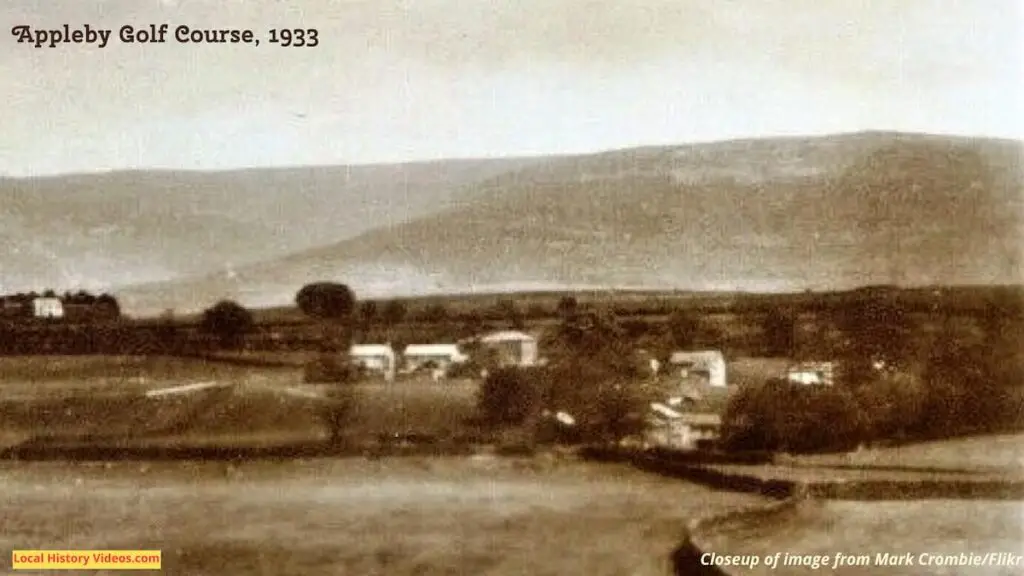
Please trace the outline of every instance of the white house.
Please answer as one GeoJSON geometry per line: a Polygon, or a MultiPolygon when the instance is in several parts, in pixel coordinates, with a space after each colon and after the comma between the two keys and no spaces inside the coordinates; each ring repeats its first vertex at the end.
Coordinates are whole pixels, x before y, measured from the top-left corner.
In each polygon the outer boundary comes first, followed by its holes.
{"type": "Polygon", "coordinates": [[[349,354],[353,362],[357,363],[369,370],[382,372],[388,380],[393,379],[396,371],[397,357],[392,347],[386,344],[363,344],[351,346],[349,354]]]}
{"type": "Polygon", "coordinates": [[[36,318],[62,318],[64,315],[64,308],[60,299],[55,297],[38,297],[33,300],[33,313],[36,318]]]}
{"type": "Polygon", "coordinates": [[[405,349],[402,355],[404,360],[406,370],[414,370],[428,363],[433,363],[442,369],[454,364],[465,362],[469,358],[459,348],[456,344],[410,344],[405,349]]]}
{"type": "Polygon", "coordinates": [[[661,403],[651,403],[651,411],[647,420],[647,428],[644,441],[647,446],[658,446],[680,450],[692,450],[697,448],[700,441],[714,440],[718,438],[722,424],[720,414],[684,412],[661,403]]]}
{"type": "Polygon", "coordinates": [[[479,340],[480,345],[496,352],[499,364],[505,366],[532,366],[538,363],[538,343],[535,337],[520,331],[500,331],[483,336],[479,340]]]}
{"type": "Polygon", "coordinates": [[[720,351],[712,350],[710,351],[680,351],[672,353],[669,360],[669,365],[679,371],[681,377],[686,381],[700,380],[711,386],[718,387],[727,387],[726,364],[724,356],[720,351]]]}
{"type": "Polygon", "coordinates": [[[790,382],[795,384],[810,385],[832,385],[834,380],[834,364],[831,362],[804,362],[790,366],[787,370],[786,379],[790,382]]]}

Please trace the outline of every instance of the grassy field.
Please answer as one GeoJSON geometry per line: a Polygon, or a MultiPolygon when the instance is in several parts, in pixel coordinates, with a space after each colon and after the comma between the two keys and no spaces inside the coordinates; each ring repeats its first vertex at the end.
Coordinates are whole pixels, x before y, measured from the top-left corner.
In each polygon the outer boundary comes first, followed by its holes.
{"type": "Polygon", "coordinates": [[[959,469],[1015,468],[1024,470],[1024,433],[1003,435],[981,436],[915,444],[898,447],[871,449],[844,455],[821,455],[796,457],[795,461],[800,464],[817,465],[848,465],[909,468],[959,469]]]}
{"type": "Polygon", "coordinates": [[[253,463],[233,467],[209,463],[82,465],[56,463],[7,465],[0,470],[5,488],[5,512],[0,518],[0,543],[4,549],[162,549],[165,573],[197,576],[263,574],[279,576],[316,574],[411,575],[657,575],[669,574],[668,556],[681,539],[683,524],[696,515],[713,514],[761,502],[760,498],[712,490],[634,471],[627,467],[555,462],[478,459],[321,460],[283,464],[253,463]]]}
{"type": "MultiPolygon", "coordinates": [[[[308,396],[323,392],[322,387],[302,385],[301,369],[247,368],[193,360],[158,358],[114,358],[71,357],[47,359],[41,358],[7,358],[0,361],[0,434],[8,444],[35,435],[89,436],[118,442],[173,437],[188,443],[208,444],[212,442],[272,444],[287,441],[313,440],[325,437],[319,411],[322,402],[308,396]],[[224,383],[224,387],[158,398],[145,398],[144,391],[201,382],[224,383]]],[[[366,382],[354,386],[356,403],[349,417],[348,433],[361,438],[383,433],[408,432],[450,436],[467,430],[466,421],[475,415],[477,382],[456,380],[434,385],[427,376],[392,383],[366,382]]]]}
{"type": "Polygon", "coordinates": [[[818,567],[789,565],[770,570],[763,565],[754,570],[743,570],[750,574],[814,574],[823,572],[853,576],[878,574],[895,575],[967,575],[1006,576],[1021,574],[1021,566],[940,566],[919,564],[920,555],[944,555],[1002,553],[1024,554],[1021,536],[1024,532],[1023,503],[956,500],[922,500],[905,502],[809,502],[772,520],[715,535],[709,542],[711,550],[728,554],[771,555],[778,553],[806,556],[869,555],[871,560],[866,566],[818,567]],[[898,567],[880,564],[875,556],[881,552],[896,555],[911,553],[916,565],[898,567]]]}

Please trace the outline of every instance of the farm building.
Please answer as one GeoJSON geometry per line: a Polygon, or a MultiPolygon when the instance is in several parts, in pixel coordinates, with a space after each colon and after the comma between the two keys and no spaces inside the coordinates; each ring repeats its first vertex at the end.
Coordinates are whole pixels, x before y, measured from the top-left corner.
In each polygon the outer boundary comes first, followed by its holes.
{"type": "Polygon", "coordinates": [[[790,366],[787,370],[786,379],[792,383],[806,385],[832,385],[834,380],[834,364],[831,362],[804,362],[790,366]]]}
{"type": "Polygon", "coordinates": [[[500,366],[532,366],[538,363],[538,343],[535,337],[519,331],[500,331],[479,338],[480,345],[495,352],[500,366]]]}
{"type": "Polygon", "coordinates": [[[353,362],[357,363],[366,369],[383,373],[388,380],[393,379],[396,370],[397,360],[397,356],[391,346],[386,344],[363,344],[361,345],[353,345],[350,349],[350,356],[353,362]]]}
{"type": "Polygon", "coordinates": [[[37,297],[32,301],[33,311],[33,315],[37,318],[63,318],[64,314],[64,308],[60,299],[56,297],[37,297]]]}
{"type": "Polygon", "coordinates": [[[645,443],[650,446],[657,446],[681,450],[692,450],[698,448],[701,441],[712,441],[718,438],[722,424],[721,415],[714,413],[699,413],[682,411],[659,403],[652,403],[651,408],[651,413],[648,418],[648,426],[645,438],[645,443]]]}
{"type": "Polygon", "coordinates": [[[468,358],[459,348],[457,344],[409,344],[402,354],[406,371],[415,370],[428,364],[433,364],[440,368],[445,368],[453,364],[465,362],[468,358]]]}
{"type": "Polygon", "coordinates": [[[726,371],[726,363],[723,354],[719,351],[680,351],[672,353],[669,360],[669,365],[678,370],[684,381],[704,383],[709,386],[718,387],[723,387],[727,386],[726,371]]]}

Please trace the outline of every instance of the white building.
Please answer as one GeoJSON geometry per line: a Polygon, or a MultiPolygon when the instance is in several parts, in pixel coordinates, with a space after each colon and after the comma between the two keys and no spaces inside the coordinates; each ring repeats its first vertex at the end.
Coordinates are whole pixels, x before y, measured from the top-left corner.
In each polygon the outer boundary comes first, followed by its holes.
{"type": "Polygon", "coordinates": [[[834,364],[831,362],[805,362],[791,366],[787,369],[786,380],[794,384],[811,385],[824,385],[829,386],[833,384],[834,378],[834,364]]]}
{"type": "Polygon", "coordinates": [[[719,437],[722,421],[720,415],[712,413],[699,413],[683,412],[660,403],[653,403],[647,421],[647,427],[644,439],[644,443],[648,446],[656,446],[680,450],[693,450],[699,447],[700,441],[714,441],[719,437]]]}
{"type": "Polygon", "coordinates": [[[55,297],[38,297],[33,300],[33,313],[36,318],[61,318],[65,315],[63,305],[60,299],[55,297]]]}
{"type": "Polygon", "coordinates": [[[538,342],[534,336],[518,331],[499,331],[479,338],[480,345],[496,352],[499,365],[506,366],[532,366],[538,364],[538,342]]]}
{"type": "Polygon", "coordinates": [[[727,387],[726,361],[721,351],[713,350],[711,351],[679,351],[672,354],[669,360],[669,364],[678,371],[681,377],[686,381],[700,380],[711,386],[718,387],[727,387]]]}
{"type": "Polygon", "coordinates": [[[391,346],[386,344],[362,344],[351,346],[349,354],[353,362],[357,363],[366,369],[376,371],[382,372],[388,380],[393,380],[397,366],[397,356],[391,346]]]}
{"type": "Polygon", "coordinates": [[[433,363],[440,368],[446,368],[452,364],[465,362],[469,358],[459,348],[456,344],[409,344],[402,354],[406,370],[414,370],[429,363],[433,363]]]}

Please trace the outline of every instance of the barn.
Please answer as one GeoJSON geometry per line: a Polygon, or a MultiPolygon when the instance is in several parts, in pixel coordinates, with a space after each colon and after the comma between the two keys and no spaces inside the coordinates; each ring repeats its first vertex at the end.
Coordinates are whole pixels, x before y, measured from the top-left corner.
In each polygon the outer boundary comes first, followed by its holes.
{"type": "Polygon", "coordinates": [[[393,379],[396,369],[397,357],[392,347],[386,344],[362,344],[358,345],[353,345],[350,349],[350,357],[354,363],[361,365],[365,369],[383,373],[388,380],[393,379]]]}
{"type": "Polygon", "coordinates": [[[478,340],[481,346],[493,351],[496,355],[499,365],[506,366],[532,366],[538,363],[538,345],[535,337],[520,331],[500,331],[483,336],[478,340]]]}
{"type": "Polygon", "coordinates": [[[699,382],[714,387],[727,387],[726,370],[726,364],[724,356],[720,351],[714,350],[706,351],[684,351],[674,352],[669,359],[669,364],[678,371],[685,381],[699,382]]]}

